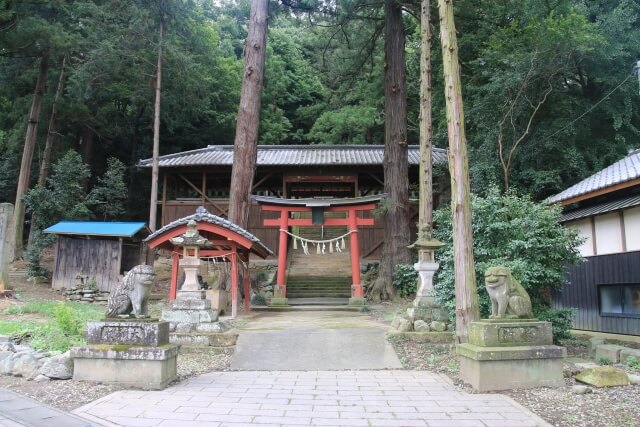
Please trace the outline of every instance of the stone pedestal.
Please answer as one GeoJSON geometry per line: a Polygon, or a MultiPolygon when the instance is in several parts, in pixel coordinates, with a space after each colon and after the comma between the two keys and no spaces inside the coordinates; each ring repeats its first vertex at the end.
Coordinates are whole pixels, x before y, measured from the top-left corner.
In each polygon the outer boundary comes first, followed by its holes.
{"type": "Polygon", "coordinates": [[[437,306],[433,297],[434,288],[433,283],[433,279],[435,274],[439,268],[439,263],[432,261],[419,261],[414,264],[414,269],[419,273],[419,281],[414,304],[415,307],[423,307],[421,306],[430,307],[437,306]]]}
{"type": "Polygon", "coordinates": [[[284,285],[280,285],[276,284],[274,287],[274,294],[270,302],[271,306],[281,307],[288,306],[288,300],[285,295],[286,295],[286,288],[284,285]]]}
{"type": "Polygon", "coordinates": [[[13,261],[14,253],[13,224],[14,208],[12,204],[8,203],[0,203],[0,297],[13,295],[13,290],[10,290],[8,286],[8,277],[9,263],[13,261]]]}
{"type": "Polygon", "coordinates": [[[539,321],[535,319],[503,319],[499,320],[485,320],[469,323],[469,343],[459,344],[456,349],[460,359],[460,377],[476,390],[481,392],[544,386],[551,387],[559,387],[564,385],[562,366],[566,353],[566,348],[553,345],[551,323],[539,321]]]}
{"type": "Polygon", "coordinates": [[[73,379],[119,384],[146,389],[163,389],[177,377],[177,357],[179,346],[169,343],[169,322],[159,322],[155,319],[118,319],[87,323],[87,346],[71,348],[71,356],[74,361],[74,370],[73,379]]]}
{"type": "Polygon", "coordinates": [[[217,310],[220,315],[228,314],[228,300],[227,291],[218,289],[211,289],[205,291],[205,298],[211,301],[211,308],[217,310]]]}
{"type": "MultiPolygon", "coordinates": [[[[218,311],[211,308],[211,301],[207,299],[183,298],[178,298],[171,303],[171,309],[162,311],[162,320],[169,322],[169,341],[174,344],[201,346],[225,346],[234,345],[238,335],[226,333],[229,328],[225,323],[218,321],[218,311]]],[[[200,296],[204,295],[201,291],[200,296]]]]}
{"type": "Polygon", "coordinates": [[[366,302],[364,297],[350,297],[349,300],[348,304],[351,306],[356,306],[356,307],[360,306],[364,306],[366,302]]]}

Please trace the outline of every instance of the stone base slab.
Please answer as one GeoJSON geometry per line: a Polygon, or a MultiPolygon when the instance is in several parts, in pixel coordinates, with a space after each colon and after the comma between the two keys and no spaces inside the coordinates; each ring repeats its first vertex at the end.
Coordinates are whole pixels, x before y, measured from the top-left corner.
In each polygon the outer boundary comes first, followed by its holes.
{"type": "Polygon", "coordinates": [[[207,299],[175,299],[171,304],[171,310],[207,310],[211,309],[211,301],[207,299]]]}
{"type": "Polygon", "coordinates": [[[168,384],[177,378],[177,357],[179,346],[168,344],[160,347],[130,347],[122,345],[96,345],[71,348],[71,354],[74,364],[73,380],[93,381],[113,384],[117,384],[144,389],[157,390],[165,388],[168,384]]]}
{"type": "Polygon", "coordinates": [[[492,319],[473,322],[469,323],[469,343],[481,347],[506,347],[529,346],[540,346],[553,344],[552,329],[552,325],[550,322],[538,321],[527,319],[492,319]]]}
{"type": "Polygon", "coordinates": [[[448,323],[448,316],[444,308],[440,307],[433,307],[419,306],[417,307],[412,307],[407,309],[407,316],[413,321],[418,320],[422,320],[428,323],[432,321],[440,321],[448,323]]]}
{"type": "Polygon", "coordinates": [[[215,322],[218,318],[218,311],[211,309],[171,309],[169,310],[164,310],[161,317],[163,321],[167,321],[173,323],[191,323],[195,324],[205,322],[215,322]]]}
{"type": "Polygon", "coordinates": [[[528,388],[544,386],[551,387],[564,387],[563,362],[566,352],[565,348],[552,345],[544,346],[500,347],[481,347],[466,343],[456,346],[460,361],[460,375],[462,380],[469,384],[477,391],[481,392],[528,388]]]}
{"type": "Polygon", "coordinates": [[[349,300],[348,305],[353,306],[364,306],[365,304],[365,298],[363,297],[350,297],[349,300]]]}
{"type": "Polygon", "coordinates": [[[224,347],[230,347],[235,345],[238,337],[238,333],[232,333],[227,332],[223,333],[171,333],[169,339],[172,344],[188,346],[201,346],[224,347]]]}
{"type": "Polygon", "coordinates": [[[273,297],[271,300],[271,304],[269,305],[279,307],[288,306],[288,300],[287,298],[283,298],[273,297]]]}
{"type": "Polygon", "coordinates": [[[158,322],[157,319],[150,320],[144,319],[128,319],[124,320],[109,320],[103,321],[87,322],[87,344],[125,345],[148,346],[158,347],[169,342],[169,322],[158,322]]]}
{"type": "Polygon", "coordinates": [[[402,339],[418,343],[448,344],[452,344],[454,341],[454,334],[451,332],[392,332],[387,334],[387,336],[393,339],[402,339]]]}

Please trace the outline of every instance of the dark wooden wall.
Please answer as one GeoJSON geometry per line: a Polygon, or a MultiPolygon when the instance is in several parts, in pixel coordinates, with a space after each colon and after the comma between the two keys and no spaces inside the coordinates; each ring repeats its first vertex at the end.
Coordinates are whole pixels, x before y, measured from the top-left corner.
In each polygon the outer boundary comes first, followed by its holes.
{"type": "Polygon", "coordinates": [[[71,288],[76,282],[76,274],[82,274],[91,277],[95,277],[97,286],[100,291],[109,291],[116,286],[120,279],[120,244],[118,240],[74,238],[62,236],[58,236],[55,266],[52,281],[53,289],[71,288]]]}
{"type": "Polygon", "coordinates": [[[640,284],[640,252],[628,252],[626,253],[587,257],[584,263],[570,267],[568,271],[569,283],[562,292],[554,295],[554,306],[559,308],[570,307],[578,309],[574,322],[574,329],[623,334],[640,335],[640,318],[627,317],[610,315],[601,316],[599,309],[598,285],[611,284],[640,284]]]}

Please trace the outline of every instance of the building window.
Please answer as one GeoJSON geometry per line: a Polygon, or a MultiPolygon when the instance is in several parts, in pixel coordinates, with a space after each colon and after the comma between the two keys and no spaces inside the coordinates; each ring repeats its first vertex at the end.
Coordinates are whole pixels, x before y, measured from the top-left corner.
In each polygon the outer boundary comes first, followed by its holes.
{"type": "Polygon", "coordinates": [[[640,285],[635,284],[629,285],[599,285],[600,315],[611,315],[640,317],[640,285]]]}

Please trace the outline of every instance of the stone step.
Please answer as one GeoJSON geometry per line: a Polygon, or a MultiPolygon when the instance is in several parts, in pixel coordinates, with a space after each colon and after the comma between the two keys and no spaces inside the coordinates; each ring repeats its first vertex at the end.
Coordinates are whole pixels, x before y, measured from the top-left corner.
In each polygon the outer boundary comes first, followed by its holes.
{"type": "Polygon", "coordinates": [[[351,278],[341,278],[338,280],[324,280],[321,278],[306,277],[308,278],[296,278],[293,280],[290,278],[287,279],[287,283],[289,286],[294,285],[317,285],[336,286],[351,285],[351,278]]]}
{"type": "Polygon", "coordinates": [[[202,346],[225,347],[234,346],[238,337],[237,333],[230,331],[231,332],[217,333],[170,333],[169,339],[172,344],[187,346],[194,346],[198,347],[202,346]]]}
{"type": "Polygon", "coordinates": [[[287,293],[293,292],[302,293],[321,293],[325,292],[327,293],[331,293],[350,292],[350,287],[338,288],[291,288],[287,287],[287,293]]]}
{"type": "Polygon", "coordinates": [[[334,292],[321,293],[313,292],[306,293],[296,292],[291,292],[287,291],[287,298],[319,298],[323,297],[340,298],[347,298],[351,297],[351,292],[340,292],[342,293],[334,292]]]}

